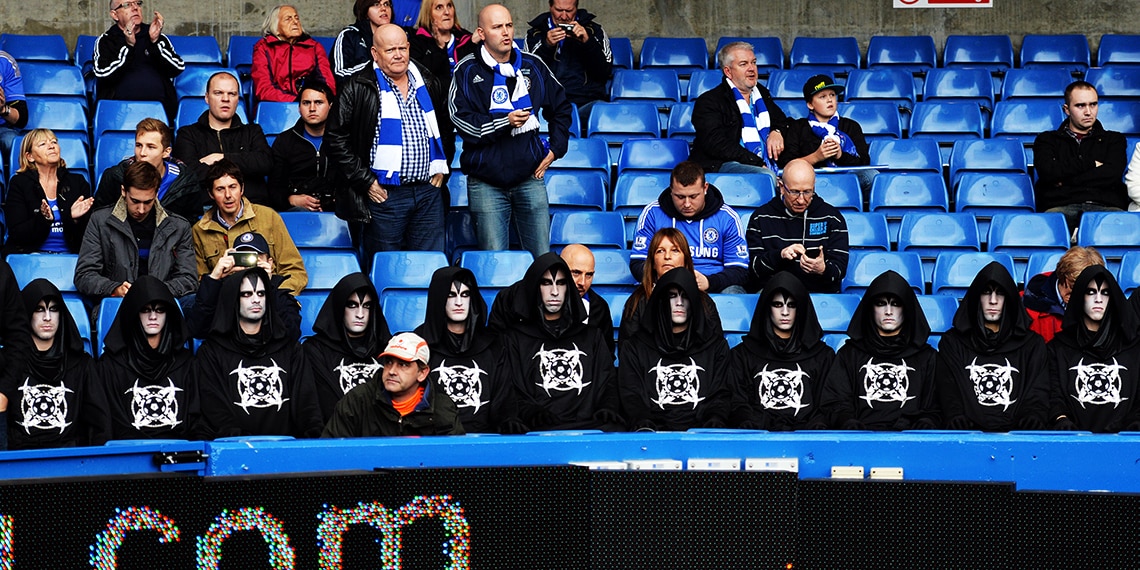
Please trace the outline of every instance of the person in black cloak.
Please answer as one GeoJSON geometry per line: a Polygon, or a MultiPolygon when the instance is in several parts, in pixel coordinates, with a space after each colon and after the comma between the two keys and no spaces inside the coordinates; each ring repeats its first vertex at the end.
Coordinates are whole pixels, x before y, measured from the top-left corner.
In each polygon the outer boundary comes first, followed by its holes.
{"type": "Polygon", "coordinates": [[[156,277],[145,275],[135,281],[125,296],[105,337],[103,355],[95,367],[98,383],[90,389],[92,414],[96,417],[93,443],[100,444],[108,440],[173,438],[188,439],[191,433],[189,420],[194,381],[190,373],[193,354],[185,344],[190,337],[178,305],[165,283],[156,277]]]}
{"type": "Polygon", "coordinates": [[[57,288],[46,279],[38,278],[28,283],[21,293],[25,312],[30,322],[29,332],[32,346],[18,371],[5,376],[6,383],[0,390],[8,399],[8,449],[37,449],[86,445],[90,436],[83,407],[91,373],[91,356],[85,352],[82,337],[57,288]]]}
{"type": "Polygon", "coordinates": [[[1110,271],[1102,266],[1090,266],[1081,272],[1073,286],[1060,331],[1048,345],[1051,385],[1049,416],[1053,430],[1086,430],[1096,432],[1140,431],[1140,407],[1136,403],[1140,395],[1140,340],[1137,335],[1138,319],[1110,271]]]}
{"type": "Polygon", "coordinates": [[[948,429],[980,429],[986,431],[1007,431],[1015,429],[1044,429],[1048,405],[1048,365],[1044,339],[1030,329],[1031,320],[1023,307],[1017,286],[1005,267],[995,260],[980,270],[968,289],[954,317],[952,328],[944,334],[939,345],[936,376],[937,392],[948,429]]]}
{"type": "Polygon", "coordinates": [[[353,388],[373,379],[381,368],[378,358],[391,337],[388,325],[380,309],[379,296],[370,280],[361,272],[345,275],[334,287],[319,310],[313,328],[315,334],[302,344],[306,365],[315,384],[323,419],[327,421],[339,400],[353,388]]]}
{"type": "Polygon", "coordinates": [[[17,374],[23,369],[23,361],[31,351],[32,342],[28,332],[30,328],[25,307],[18,284],[11,268],[6,261],[0,260],[0,372],[0,427],[0,450],[7,449],[7,415],[8,399],[3,390],[10,380],[9,376],[17,374]]]}
{"type": "Polygon", "coordinates": [[[314,383],[308,378],[302,351],[296,339],[300,335],[277,312],[284,310],[300,311],[295,304],[288,304],[264,270],[254,267],[223,279],[209,335],[196,354],[194,369],[202,418],[198,431],[204,439],[254,435],[281,435],[297,437],[319,437],[323,427],[314,383]]]}
{"type": "Polygon", "coordinates": [[[684,267],[671,269],[658,281],[643,313],[639,332],[621,343],[618,385],[624,414],[633,430],[657,430],[679,431],[700,427],[725,427],[731,398],[728,386],[729,347],[718,326],[708,322],[700,304],[702,298],[693,273],[684,267]]]}
{"type": "Polygon", "coordinates": [[[509,398],[503,427],[504,431],[596,429],[615,431],[623,430],[626,424],[618,412],[618,397],[612,355],[599,329],[584,324],[585,312],[565,262],[557,254],[547,253],[535,260],[527,270],[512,310],[524,319],[502,334],[503,352],[500,362],[503,377],[512,383],[514,394],[509,398]]]}
{"type": "Polygon", "coordinates": [[[788,272],[779,272],[769,280],[758,300],[749,330],[740,344],[732,349],[730,376],[734,397],[730,419],[733,427],[779,431],[802,429],[823,429],[827,426],[819,404],[823,384],[835,358],[834,350],[822,340],[823,333],[810,295],[800,280],[788,272]]]}
{"type": "Polygon", "coordinates": [[[852,316],[848,329],[849,340],[840,348],[823,388],[821,404],[831,426],[842,429],[898,430],[936,428],[939,423],[935,386],[936,351],[927,344],[930,327],[914,292],[907,281],[895,271],[887,271],[872,281],[852,316]]]}
{"type": "Polygon", "coordinates": [[[429,287],[425,322],[414,331],[427,341],[430,349],[430,372],[427,380],[442,389],[457,406],[461,422],[466,433],[497,433],[499,428],[500,413],[509,392],[508,380],[500,373],[499,363],[502,347],[499,336],[486,326],[487,308],[473,273],[468,269],[456,267],[443,267],[434,272],[429,287]]]}

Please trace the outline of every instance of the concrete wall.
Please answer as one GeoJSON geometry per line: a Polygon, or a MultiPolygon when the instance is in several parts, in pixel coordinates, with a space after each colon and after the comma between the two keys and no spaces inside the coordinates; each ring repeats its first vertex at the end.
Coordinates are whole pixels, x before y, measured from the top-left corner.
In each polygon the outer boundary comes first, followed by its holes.
{"type": "MultiPolygon", "coordinates": [[[[636,49],[645,36],[704,36],[714,48],[717,37],[729,35],[781,37],[787,51],[796,36],[856,36],[864,48],[872,35],[931,35],[940,47],[948,34],[1009,34],[1018,48],[1022,34],[1084,33],[1089,37],[1094,53],[1101,33],[1140,33],[1140,2],[1129,0],[994,0],[994,9],[893,9],[891,0],[705,0],[700,2],[672,0],[582,0],[582,6],[593,12],[611,35],[633,37],[636,49]]],[[[263,17],[273,2],[242,0],[146,0],[146,11],[162,11],[168,33],[191,35],[216,35],[224,48],[227,38],[234,34],[259,34],[263,17]]],[[[111,24],[107,0],[53,0],[32,4],[10,1],[0,2],[0,17],[5,32],[35,34],[62,33],[72,47],[78,34],[99,34],[111,24]]],[[[352,0],[323,1],[295,0],[307,31],[315,35],[334,35],[351,20],[352,0]]],[[[506,0],[515,17],[517,36],[525,35],[526,21],[547,9],[546,0],[506,0]]],[[[469,29],[474,29],[478,4],[469,0],[455,0],[461,21],[469,29]]]]}

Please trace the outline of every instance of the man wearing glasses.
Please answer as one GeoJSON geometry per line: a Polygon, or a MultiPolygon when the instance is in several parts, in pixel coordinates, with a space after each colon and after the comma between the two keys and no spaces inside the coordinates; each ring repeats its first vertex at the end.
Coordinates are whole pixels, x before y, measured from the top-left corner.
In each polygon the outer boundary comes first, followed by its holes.
{"type": "Polygon", "coordinates": [[[94,71],[97,78],[97,98],[104,99],[159,101],[163,103],[169,124],[173,124],[177,109],[177,98],[172,79],[184,70],[185,64],[176,52],[169,38],[162,34],[164,23],[162,15],[156,10],[150,24],[143,23],[143,0],[110,0],[110,15],[115,23],[96,42],[94,53],[94,71]]]}
{"type": "Polygon", "coordinates": [[[792,272],[811,292],[838,293],[847,268],[849,242],[846,222],[838,210],[814,194],[815,173],[811,164],[802,158],[789,162],[783,171],[779,183],[779,195],[756,210],[749,222],[746,236],[750,258],[751,277],[760,288],[775,274],[781,271],[792,272]]]}

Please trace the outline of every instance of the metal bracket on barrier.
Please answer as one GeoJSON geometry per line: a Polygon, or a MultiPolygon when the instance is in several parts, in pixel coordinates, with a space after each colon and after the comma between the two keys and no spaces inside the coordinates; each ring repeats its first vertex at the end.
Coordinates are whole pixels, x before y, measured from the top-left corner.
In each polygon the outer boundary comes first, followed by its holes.
{"type": "Polygon", "coordinates": [[[192,450],[190,451],[166,452],[158,452],[153,455],[154,464],[164,471],[176,471],[199,470],[203,469],[208,456],[200,450],[192,450]]]}

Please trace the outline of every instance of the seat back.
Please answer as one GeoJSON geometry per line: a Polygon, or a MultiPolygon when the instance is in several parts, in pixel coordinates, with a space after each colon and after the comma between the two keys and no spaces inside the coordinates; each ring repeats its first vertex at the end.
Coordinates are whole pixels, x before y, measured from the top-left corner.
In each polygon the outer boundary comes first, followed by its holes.
{"type": "MultiPolygon", "coordinates": [[[[84,104],[74,97],[68,96],[43,95],[27,97],[27,105],[29,118],[25,131],[37,128],[45,128],[53,130],[58,134],[63,131],[72,131],[83,134],[83,139],[87,138],[88,123],[84,104]]],[[[129,129],[134,132],[134,123],[129,129]]],[[[161,104],[154,103],[161,109],[161,104]]]]}
{"type": "Polygon", "coordinates": [[[524,251],[492,251],[479,250],[463,252],[459,265],[472,271],[481,289],[487,288],[496,289],[507,287],[522,279],[533,260],[531,253],[524,251]]]}
{"type": "Polygon", "coordinates": [[[853,250],[874,250],[889,251],[891,242],[886,214],[878,212],[843,212],[843,216],[847,224],[849,243],[849,247],[853,250]]]}
{"type": "Polygon", "coordinates": [[[1100,97],[1108,99],[1121,98],[1140,98],[1140,67],[1132,66],[1120,66],[1115,65],[1107,67],[1090,69],[1086,74],[1085,80],[1095,86],[1100,97]]]}
{"type": "Polygon", "coordinates": [[[85,107],[87,103],[84,80],[80,68],[73,65],[69,62],[29,61],[31,62],[20,62],[19,66],[25,94],[29,96],[49,95],[77,97],[85,107]]]}
{"type": "Polygon", "coordinates": [[[444,252],[425,251],[388,251],[374,253],[370,277],[382,300],[389,289],[421,289],[425,291],[429,288],[432,276],[437,269],[450,265],[444,252]]]}
{"type": "Polygon", "coordinates": [[[869,42],[867,52],[867,68],[873,68],[886,67],[900,69],[911,73],[931,69],[937,66],[937,52],[933,38],[929,36],[872,36],[869,42]]]}
{"type": "Polygon", "coordinates": [[[644,101],[649,101],[659,105],[668,106],[681,100],[680,84],[676,70],[669,68],[654,68],[652,69],[629,70],[619,69],[614,72],[611,90],[611,101],[627,100],[644,101]]]}
{"type": "Polygon", "coordinates": [[[1019,211],[1036,212],[1032,181],[1027,174],[1006,172],[968,172],[961,175],[955,194],[955,207],[957,211],[973,213],[978,222],[980,236],[987,236],[990,219],[993,215],[1019,211]]]}
{"type": "Polygon", "coordinates": [[[282,212],[280,215],[291,237],[298,248],[338,248],[349,249],[353,248],[348,223],[330,212],[282,212]]]}
{"type": "Polygon", "coordinates": [[[644,40],[640,54],[640,65],[641,69],[658,68],[668,68],[676,70],[686,75],[700,69],[707,69],[709,58],[707,46],[704,38],[679,38],[649,37],[644,40]]]}
{"type": "Polygon", "coordinates": [[[977,103],[968,101],[924,101],[915,105],[911,120],[910,133],[911,138],[932,138],[947,146],[957,139],[982,138],[985,121],[981,109],[977,103]]]}
{"type": "Polygon", "coordinates": [[[689,101],[693,101],[703,93],[715,87],[725,80],[725,77],[722,70],[714,67],[713,69],[694,71],[689,80],[685,98],[689,101]]]}
{"type": "Polygon", "coordinates": [[[606,184],[603,178],[596,172],[575,170],[559,171],[553,171],[548,170],[544,178],[548,199],[550,213],[573,211],[600,211],[605,209],[606,199],[606,184]]]}
{"type": "Polygon", "coordinates": [[[1140,248],[1140,213],[1116,211],[1118,212],[1086,212],[1082,214],[1077,233],[1077,245],[1097,248],[1109,263],[1109,267],[1115,267],[1126,252],[1140,248]]]}
{"type": "Polygon", "coordinates": [[[882,101],[889,101],[910,109],[915,102],[915,92],[913,78],[910,72],[901,69],[885,67],[874,69],[858,69],[851,71],[848,77],[844,94],[844,100],[849,101],[869,100],[882,101]]]}
{"type": "Polygon", "coordinates": [[[798,37],[793,41],[789,61],[792,69],[802,68],[831,73],[834,77],[835,73],[845,73],[860,67],[861,56],[857,40],[853,37],[830,37],[824,38],[798,37]]]}
{"type": "Polygon", "coordinates": [[[68,62],[71,58],[66,42],[62,35],[55,34],[45,35],[30,35],[6,33],[0,35],[0,49],[6,52],[19,61],[43,61],[68,62]]]}
{"type": "Polygon", "coordinates": [[[1101,67],[1108,65],[1140,65],[1140,35],[1105,34],[1101,36],[1098,48],[1097,65],[1101,67]]]}
{"type": "Polygon", "coordinates": [[[634,55],[630,38],[626,37],[610,37],[609,39],[614,68],[634,69],[634,55]]]}
{"type": "Polygon", "coordinates": [[[918,301],[930,327],[932,333],[942,334],[952,327],[954,314],[956,313],[959,303],[957,298],[951,295],[918,295],[918,301]]]}
{"type": "Polygon", "coordinates": [[[107,297],[100,300],[99,306],[98,319],[96,325],[97,337],[93,345],[94,352],[93,356],[98,357],[102,354],[105,338],[123,301],[122,297],[107,297]]]}
{"type": "Polygon", "coordinates": [[[264,101],[258,103],[255,116],[255,121],[266,135],[277,135],[291,128],[300,117],[298,103],[293,103],[264,101]]]}
{"type": "Polygon", "coordinates": [[[1027,173],[1027,167],[1023,145],[1016,140],[1002,139],[982,139],[980,140],[963,140],[955,141],[950,156],[950,186],[955,187],[964,172],[998,172],[1027,173]]]}
{"type": "Polygon", "coordinates": [[[552,216],[550,242],[552,247],[567,245],[573,243],[580,243],[591,248],[604,248],[625,249],[626,240],[623,217],[619,212],[558,212],[552,216]]]}
{"type": "Polygon", "coordinates": [[[840,115],[858,122],[863,130],[865,138],[870,142],[882,139],[901,139],[903,135],[902,120],[898,105],[891,102],[862,100],[850,102],[840,103],[838,110],[840,115]]]}
{"type": "Polygon", "coordinates": [[[221,50],[217,40],[213,35],[194,36],[176,35],[167,35],[173,45],[176,53],[180,56],[187,65],[195,65],[221,66],[223,62],[221,50]]]}
{"type": "MultiPolygon", "coordinates": [[[[203,98],[206,93],[209,78],[217,72],[228,72],[240,83],[240,74],[235,69],[220,66],[205,65],[188,67],[176,77],[174,83],[178,99],[193,98],[203,98]]],[[[243,95],[239,91],[239,98],[243,95]]]]}
{"type": "Polygon", "coordinates": [[[1140,252],[1132,251],[1127,251],[1122,257],[1118,271],[1118,280],[1119,284],[1126,296],[1131,296],[1132,292],[1140,286],[1140,252]]]}
{"type": "MultiPolygon", "coordinates": [[[[597,249],[592,251],[595,263],[595,272],[591,290],[606,295],[619,292],[627,294],[632,292],[639,282],[632,275],[629,267],[630,257],[630,251],[625,249],[597,249]]],[[[621,313],[623,305],[611,306],[611,313],[621,313]]]]}
{"type": "Polygon", "coordinates": [[[816,176],[815,192],[818,197],[843,212],[845,216],[847,212],[861,212],[863,208],[863,200],[858,178],[854,173],[821,173],[816,176]]]}
{"type": "Polygon", "coordinates": [[[811,300],[823,331],[830,334],[846,333],[852,317],[860,301],[859,294],[811,294],[811,300]]]}
{"type": "Polygon", "coordinates": [[[631,139],[622,143],[618,163],[618,172],[619,176],[627,170],[659,170],[670,171],[678,164],[688,158],[689,154],[688,142],[680,139],[631,139]]]}
{"type": "Polygon", "coordinates": [[[60,254],[32,253],[30,254],[12,254],[8,256],[7,261],[12,270],[18,284],[22,288],[35,278],[43,278],[50,281],[63,293],[77,293],[74,281],[74,276],[78,258],[77,254],[60,254]]]}
{"type": "Polygon", "coordinates": [[[1016,275],[1023,272],[1029,257],[1032,253],[1065,252],[1070,245],[1069,234],[1064,216],[1059,213],[1018,213],[995,214],[991,219],[987,244],[988,251],[1009,253],[1015,260],[1016,275]]]}
{"type": "Polygon", "coordinates": [[[994,102],[994,91],[990,73],[984,69],[968,68],[942,68],[931,70],[927,73],[923,91],[924,101],[932,101],[942,99],[973,101],[988,109],[992,109],[994,102]]]}
{"type": "Polygon", "coordinates": [[[613,210],[622,214],[626,224],[626,234],[632,238],[636,232],[635,223],[647,204],[656,200],[663,190],[670,186],[670,173],[661,171],[656,172],[638,171],[631,171],[618,177],[614,190],[613,205],[613,210]]]}
{"type": "Polygon", "coordinates": [[[156,118],[166,123],[166,113],[161,103],[156,101],[135,101],[101,100],[97,102],[94,120],[94,137],[97,141],[105,132],[114,131],[135,132],[138,122],[147,118],[156,118]]]}
{"type": "Polygon", "coordinates": [[[874,279],[886,271],[894,271],[900,274],[914,290],[918,294],[922,294],[924,289],[924,281],[921,260],[917,253],[903,252],[852,251],[848,264],[848,270],[842,285],[842,292],[862,294],[874,279]]]}
{"type": "Polygon", "coordinates": [[[1011,69],[1006,72],[1002,88],[1002,101],[1025,98],[1047,98],[1054,101],[1063,97],[1065,88],[1072,82],[1072,75],[1063,69],[1055,68],[1037,68],[1033,69],[1011,69]]]}
{"type": "Polygon", "coordinates": [[[354,252],[342,250],[308,249],[299,248],[302,261],[308,275],[308,283],[306,290],[317,291],[333,289],[339,280],[347,275],[361,271],[361,267],[354,252]]]}
{"type": "Polygon", "coordinates": [[[709,295],[715,303],[721,319],[722,328],[725,333],[747,333],[750,328],[753,313],[760,296],[756,294],[713,294],[709,295]]]}
{"type": "Polygon", "coordinates": [[[938,254],[934,266],[931,289],[933,294],[951,295],[958,299],[962,298],[980,270],[990,263],[995,262],[1001,263],[1013,278],[1015,274],[1015,266],[1012,256],[1005,253],[948,251],[938,254]]]}
{"type": "Polygon", "coordinates": [[[427,292],[423,290],[392,290],[387,292],[382,303],[382,310],[390,330],[393,335],[403,332],[411,332],[422,324],[425,320],[427,304],[427,292]]]}
{"type": "Polygon", "coordinates": [[[107,132],[96,141],[94,163],[95,177],[100,180],[106,169],[116,165],[124,159],[134,157],[135,134],[126,132],[107,132]]]}
{"type": "Polygon", "coordinates": [[[1140,100],[1111,100],[1105,99],[1099,102],[1098,118],[1103,125],[1111,125],[1113,130],[1132,137],[1140,136],[1140,100]]]}
{"type": "Polygon", "coordinates": [[[691,143],[695,138],[696,131],[692,123],[692,112],[695,104],[691,102],[673,105],[670,109],[667,124],[667,138],[678,139],[691,143]]]}
{"type": "Polygon", "coordinates": [[[1038,133],[1056,129],[1066,119],[1060,101],[1051,99],[1019,99],[1011,101],[1000,101],[995,106],[990,134],[994,138],[1010,138],[1021,141],[1023,144],[1032,143],[1038,133]]]}
{"type": "Polygon", "coordinates": [[[1062,34],[1050,35],[1028,34],[1023,37],[1020,56],[1021,68],[1057,67],[1067,71],[1082,73],[1089,68],[1091,59],[1088,41],[1084,34],[1062,34]]]}
{"type": "Polygon", "coordinates": [[[925,171],[941,173],[942,169],[940,153],[937,141],[930,139],[904,139],[900,140],[879,140],[871,141],[869,152],[872,164],[881,165],[889,165],[893,171],[925,171]]]}
{"type": "Polygon", "coordinates": [[[1054,271],[1058,262],[1065,252],[1053,251],[1051,252],[1039,252],[1030,254],[1027,262],[1025,265],[1025,274],[1017,276],[1021,282],[1026,284],[1035,276],[1044,273],[1054,271]]]}
{"type": "Polygon", "coordinates": [[[945,67],[976,67],[994,71],[1001,71],[1014,67],[1014,54],[1011,39],[1006,35],[949,35],[946,40],[943,52],[945,67]]]}
{"type": "Polygon", "coordinates": [[[758,173],[710,173],[705,176],[708,183],[715,186],[721,191],[725,204],[731,207],[737,214],[745,226],[752,214],[757,208],[771,200],[775,195],[775,179],[773,175],[758,173]]]}
{"type": "Polygon", "coordinates": [[[629,138],[658,138],[661,132],[657,109],[654,104],[643,102],[598,102],[593,105],[588,122],[587,132],[589,137],[599,138],[606,141],[621,142],[629,138]]]}
{"type": "Polygon", "coordinates": [[[978,229],[974,216],[969,213],[907,213],[902,217],[898,237],[898,251],[911,251],[919,254],[923,261],[924,282],[931,282],[935,259],[942,253],[948,251],[961,251],[980,252],[981,248],[978,229]]]}

